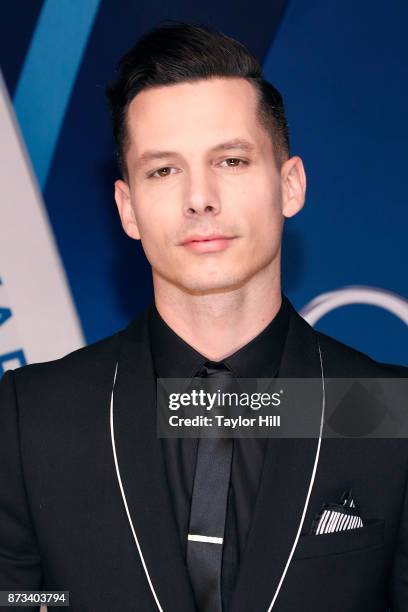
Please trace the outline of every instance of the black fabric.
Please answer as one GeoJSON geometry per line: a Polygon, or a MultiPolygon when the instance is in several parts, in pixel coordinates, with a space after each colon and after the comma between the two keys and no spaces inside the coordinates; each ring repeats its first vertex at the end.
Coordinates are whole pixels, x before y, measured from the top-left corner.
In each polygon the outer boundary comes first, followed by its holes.
{"type": "MultiPolygon", "coordinates": [[[[30,365],[5,373],[0,382],[0,590],[70,590],[70,612],[158,612],[157,601],[165,612],[194,612],[195,606],[172,505],[161,441],[157,436],[155,378],[151,355],[146,311],[121,332],[54,361],[30,365]]],[[[407,483],[408,439],[372,439],[324,439],[299,540],[293,552],[315,461],[316,441],[311,439],[269,440],[251,524],[232,599],[231,612],[267,611],[280,584],[281,586],[273,612],[311,611],[316,612],[406,612],[408,606],[408,495],[407,483]],[[364,528],[316,536],[308,534],[315,516],[323,504],[338,499],[349,487],[365,521],[364,528]]],[[[290,306],[290,323],[278,375],[289,378],[319,377],[319,342],[326,378],[408,378],[408,369],[381,363],[315,330],[290,306]]],[[[389,400],[390,413],[406,399],[403,390],[389,400]]]]}
{"type": "MultiPolygon", "coordinates": [[[[267,446],[267,439],[234,439],[231,479],[228,501],[226,529],[222,565],[222,592],[224,612],[228,611],[241,557],[242,557],[250,528],[267,446]]],[[[237,378],[271,378],[277,375],[289,325],[290,307],[286,296],[282,293],[282,303],[278,312],[271,322],[252,340],[231,355],[223,359],[223,362],[237,378]]],[[[186,342],[171,329],[162,318],[153,304],[149,311],[149,331],[153,362],[157,378],[192,378],[208,359],[186,342]]],[[[166,467],[181,544],[186,557],[186,535],[188,531],[189,517],[197,452],[197,439],[162,439],[166,467]]]]}

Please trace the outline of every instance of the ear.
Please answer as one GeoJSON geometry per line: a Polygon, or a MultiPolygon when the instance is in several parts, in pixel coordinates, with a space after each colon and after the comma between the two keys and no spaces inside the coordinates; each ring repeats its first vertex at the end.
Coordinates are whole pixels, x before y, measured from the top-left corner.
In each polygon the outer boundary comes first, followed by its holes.
{"type": "Polygon", "coordinates": [[[302,209],[305,200],[306,186],[306,179],[304,167],[301,158],[297,156],[293,156],[283,163],[281,169],[282,206],[282,212],[284,216],[288,218],[293,216],[302,209]]]}
{"type": "Polygon", "coordinates": [[[115,180],[115,199],[123,228],[128,236],[134,239],[140,239],[140,234],[138,228],[136,219],[131,202],[130,191],[128,184],[122,180],[115,180]]]}

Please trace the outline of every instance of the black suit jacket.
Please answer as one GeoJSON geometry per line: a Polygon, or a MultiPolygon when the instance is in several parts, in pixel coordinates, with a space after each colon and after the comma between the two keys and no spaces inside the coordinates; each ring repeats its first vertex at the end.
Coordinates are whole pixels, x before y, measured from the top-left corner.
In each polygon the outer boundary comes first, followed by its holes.
{"type": "MultiPolygon", "coordinates": [[[[146,312],[123,331],[53,362],[26,366],[4,375],[0,387],[0,590],[19,589],[70,590],[72,611],[78,612],[149,611],[192,612],[196,608],[181,548],[165,472],[160,441],[156,435],[155,386],[147,332],[146,312]]],[[[408,459],[408,440],[348,439],[322,440],[318,465],[299,540],[272,610],[276,611],[351,612],[408,611],[408,512],[406,492],[408,459]],[[308,534],[314,517],[324,502],[336,501],[343,490],[351,485],[366,525],[360,529],[317,536],[308,534]]],[[[253,521],[232,601],[232,612],[269,611],[298,532],[316,455],[316,439],[269,440],[253,521]]],[[[406,368],[381,364],[313,329],[291,308],[291,319],[279,375],[283,377],[320,377],[319,342],[326,377],[406,377],[406,368]]]]}

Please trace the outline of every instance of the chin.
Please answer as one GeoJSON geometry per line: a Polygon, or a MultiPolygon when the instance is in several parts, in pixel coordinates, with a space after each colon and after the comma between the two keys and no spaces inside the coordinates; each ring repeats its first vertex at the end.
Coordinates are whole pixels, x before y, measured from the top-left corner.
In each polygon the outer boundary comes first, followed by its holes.
{"type": "Polygon", "coordinates": [[[184,292],[194,294],[202,294],[223,293],[236,290],[246,282],[246,278],[242,273],[238,275],[220,275],[216,278],[206,278],[199,274],[193,276],[185,277],[178,279],[177,283],[184,292]]]}

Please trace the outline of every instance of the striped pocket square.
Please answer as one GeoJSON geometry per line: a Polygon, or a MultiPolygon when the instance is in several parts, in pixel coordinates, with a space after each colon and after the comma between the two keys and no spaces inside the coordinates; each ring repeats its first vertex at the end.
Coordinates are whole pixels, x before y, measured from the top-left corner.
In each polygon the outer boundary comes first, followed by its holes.
{"type": "Polygon", "coordinates": [[[351,489],[344,492],[339,503],[324,504],[314,520],[310,531],[310,535],[317,535],[343,531],[364,527],[363,522],[355,503],[352,494],[351,489]]]}

